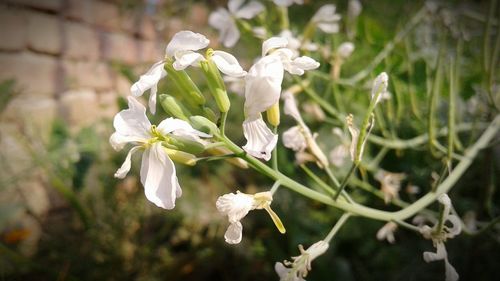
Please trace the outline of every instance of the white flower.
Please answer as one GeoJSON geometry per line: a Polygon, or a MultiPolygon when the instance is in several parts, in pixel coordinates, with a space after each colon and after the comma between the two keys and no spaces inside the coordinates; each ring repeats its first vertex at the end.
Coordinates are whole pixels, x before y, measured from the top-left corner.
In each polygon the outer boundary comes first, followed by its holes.
{"type": "Polygon", "coordinates": [[[340,58],[345,60],[346,59],[351,55],[355,48],[355,46],[353,43],[349,42],[345,42],[341,44],[340,44],[338,48],[337,49],[337,54],[340,58]]]}
{"type": "Polygon", "coordinates": [[[283,136],[283,142],[285,146],[292,149],[297,152],[302,151],[307,148],[317,159],[320,166],[324,167],[328,167],[328,159],[321,150],[315,140],[315,135],[313,135],[308,127],[303,120],[298,109],[294,95],[290,92],[283,92],[284,106],[284,113],[292,117],[297,121],[298,125],[291,128],[286,131],[283,136]]]}
{"type": "Polygon", "coordinates": [[[284,37],[273,37],[263,42],[262,53],[263,57],[256,62],[250,69],[245,78],[246,83],[245,90],[245,110],[246,118],[243,124],[244,134],[247,140],[247,144],[243,147],[247,152],[256,157],[270,160],[270,153],[274,148],[277,142],[277,135],[273,134],[262,120],[261,113],[267,110],[278,102],[280,97],[282,83],[285,70],[293,74],[302,75],[305,71],[319,67],[319,63],[311,58],[305,56],[296,58],[293,54],[293,51],[287,48],[288,42],[284,37]]]}
{"type": "Polygon", "coordinates": [[[380,240],[387,240],[389,243],[394,244],[395,242],[394,232],[397,230],[397,224],[393,222],[388,222],[381,228],[379,230],[376,235],[377,239],[380,240]]]}
{"type": "Polygon", "coordinates": [[[461,232],[461,220],[455,215],[450,215],[451,207],[451,201],[447,194],[441,194],[438,198],[439,203],[443,205],[443,222],[440,230],[439,228],[438,230],[439,224],[435,224],[433,228],[425,225],[420,228],[420,231],[424,238],[432,240],[433,244],[436,249],[436,253],[430,252],[424,252],[423,257],[426,262],[441,260],[445,260],[445,271],[446,281],[455,281],[459,279],[459,275],[449,261],[447,256],[447,252],[444,243],[449,238],[453,238],[461,232]],[[451,226],[446,225],[447,221],[451,226]]]}
{"type": "MultiPolygon", "coordinates": [[[[225,234],[225,241],[230,244],[237,244],[241,242],[242,238],[242,232],[243,228],[240,220],[244,218],[248,213],[249,211],[257,209],[264,209],[272,216],[274,223],[277,217],[275,213],[270,209],[270,205],[273,199],[271,192],[261,192],[253,195],[247,194],[238,191],[234,193],[225,194],[217,199],[216,206],[219,212],[227,216],[230,224],[225,234]]],[[[279,224],[281,224],[280,220],[279,224]]]]}
{"type": "Polygon", "coordinates": [[[345,146],[347,145],[342,144],[338,145],[332,150],[329,155],[329,159],[332,164],[337,167],[341,167],[344,164],[345,160],[349,154],[349,148],[345,146]]]}
{"type": "Polygon", "coordinates": [[[380,169],[375,175],[375,179],[381,183],[381,190],[384,195],[384,200],[386,204],[390,202],[394,199],[399,197],[399,192],[401,188],[401,181],[405,179],[406,175],[402,173],[393,173],[380,169]]]}
{"type": "Polygon", "coordinates": [[[306,250],[304,250],[303,246],[299,245],[300,256],[292,257],[293,262],[287,261],[282,262],[284,263],[277,262],[275,265],[275,270],[279,276],[281,281],[303,281],[311,269],[311,265],[312,261],[318,257],[326,252],[329,246],[327,242],[320,240],[311,246],[306,250]]]}
{"type": "Polygon", "coordinates": [[[302,0],[273,0],[273,1],[277,6],[284,7],[288,7],[294,4],[294,3],[297,4],[302,5],[304,1],[302,0]]]}
{"type": "Polygon", "coordinates": [[[348,14],[350,18],[355,18],[359,16],[362,10],[362,6],[359,0],[349,0],[348,5],[348,14]]]}
{"type": "MultiPolygon", "coordinates": [[[[199,66],[200,61],[206,60],[201,54],[194,52],[207,47],[210,41],[204,35],[185,30],[175,34],[167,46],[165,52],[168,59],[173,61],[173,66],[175,70],[182,70],[190,65],[195,66],[199,66]]],[[[139,80],[131,86],[131,91],[133,96],[138,97],[143,95],[145,91],[151,89],[149,101],[149,109],[154,115],[156,108],[156,100],[157,86],[160,80],[165,77],[167,73],[164,68],[166,62],[162,60],[154,64],[145,74],[141,76],[139,80]]],[[[235,77],[241,77],[247,74],[239,64],[236,58],[227,52],[219,51],[213,51],[212,59],[220,71],[227,75],[235,77]]]]}
{"type": "Polygon", "coordinates": [[[290,30],[286,29],[280,32],[279,37],[281,37],[285,38],[288,42],[287,48],[288,48],[294,51],[294,55],[298,57],[300,49],[304,50],[309,51],[316,51],[318,50],[318,46],[310,41],[302,42],[304,40],[300,37],[295,37],[293,33],[290,30]]]}
{"type": "Polygon", "coordinates": [[[236,24],[235,19],[250,19],[262,12],[265,8],[260,2],[252,1],[244,5],[245,0],[230,0],[228,3],[228,9],[220,8],[210,14],[208,22],[213,27],[219,31],[220,35],[220,40],[226,48],[233,47],[237,42],[240,36],[240,33],[236,24]]]}
{"type": "Polygon", "coordinates": [[[371,92],[371,98],[372,100],[377,96],[376,104],[382,100],[383,99],[387,99],[388,76],[387,73],[383,72],[377,76],[373,82],[373,84],[371,92]]]}
{"type": "Polygon", "coordinates": [[[332,34],[333,33],[337,33],[339,30],[339,23],[341,16],[335,13],[336,7],[334,4],[328,4],[321,7],[314,15],[311,20],[316,26],[324,32],[332,34]]]}
{"type": "Polygon", "coordinates": [[[177,179],[175,167],[166,150],[162,145],[162,141],[166,139],[170,133],[171,134],[196,140],[200,137],[209,137],[209,136],[192,128],[188,123],[182,120],[171,118],[163,120],[157,127],[152,125],[147,118],[145,112],[146,108],[134,98],[129,96],[128,101],[129,109],[123,110],[116,115],[114,119],[114,127],[116,131],[110,138],[110,142],[115,150],[120,150],[128,143],[135,145],[129,152],[123,164],[115,173],[115,177],[120,178],[125,178],[131,167],[131,158],[133,153],[139,150],[144,150],[142,157],[142,161],[140,173],[141,182],[144,186],[147,199],[159,207],[167,209],[171,209],[175,207],[175,199],[181,196],[182,192],[177,179]]]}
{"type": "Polygon", "coordinates": [[[242,147],[246,152],[253,156],[257,158],[261,158],[267,161],[270,160],[272,151],[275,147],[278,140],[278,136],[271,131],[266,125],[263,120],[261,116],[254,118],[247,118],[243,123],[243,129],[244,135],[247,141],[246,145],[242,147]]]}
{"type": "Polygon", "coordinates": [[[150,90],[150,94],[149,101],[148,105],[151,113],[155,114],[156,108],[156,96],[159,79],[160,80],[167,75],[167,74],[164,68],[164,63],[165,62],[161,61],[154,64],[145,74],[140,76],[139,80],[132,85],[130,89],[131,92],[134,97],[138,97],[142,95],[145,91],[150,90]]]}

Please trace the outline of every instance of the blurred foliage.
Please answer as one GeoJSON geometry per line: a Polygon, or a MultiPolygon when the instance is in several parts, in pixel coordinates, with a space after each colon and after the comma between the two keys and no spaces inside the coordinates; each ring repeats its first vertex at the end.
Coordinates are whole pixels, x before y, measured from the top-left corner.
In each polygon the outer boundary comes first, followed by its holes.
{"type": "MultiPolygon", "coordinates": [[[[37,217],[42,230],[36,253],[28,257],[21,253],[23,238],[11,243],[6,238],[13,230],[4,227],[12,210],[1,205],[0,280],[277,280],[274,263],[298,254],[297,244],[310,245],[324,236],[341,215],[338,211],[293,195],[290,191],[281,190],[273,205],[287,228],[287,235],[280,235],[264,211],[251,212],[244,221],[244,238],[241,244],[234,246],[227,245],[222,238],[228,223],[217,211],[214,203],[221,194],[237,190],[249,193],[269,188],[271,184],[265,177],[250,170],[240,170],[227,163],[200,163],[193,168],[176,165],[184,194],[173,211],[165,211],[155,207],[145,199],[138,177],[138,165],[132,165],[132,173],[124,180],[118,181],[112,176],[125,157],[125,152],[113,153],[107,141],[112,129],[109,120],[72,133],[61,120],[54,124],[50,140],[33,154],[35,166],[47,172],[47,183],[65,203],[42,217],[37,217]]],[[[396,235],[397,244],[376,241],[375,234],[384,223],[353,217],[338,234],[325,255],[317,259],[307,280],[444,280],[444,266],[441,262],[426,264],[421,252],[432,249],[431,242],[401,228],[396,235]]],[[[396,45],[394,51],[370,73],[386,71],[391,74],[390,87],[393,98],[382,105],[377,114],[377,127],[375,134],[387,137],[411,138],[426,130],[426,83],[437,71],[426,54],[412,57],[419,50],[426,50],[418,35],[419,28],[432,28],[435,36],[452,32],[437,19],[429,20],[396,45]],[[417,96],[418,103],[412,110],[409,92],[417,96]]],[[[421,1],[383,1],[363,1],[363,10],[357,26],[356,51],[342,69],[342,77],[350,77],[363,69],[422,5],[421,1]]],[[[479,220],[490,220],[500,213],[498,192],[488,193],[499,180],[498,147],[492,146],[476,160],[451,193],[458,215],[473,210],[479,220]]],[[[447,242],[448,256],[463,280],[494,280],[500,256],[500,240],[498,228],[473,236],[463,235],[447,242]]],[[[465,148],[477,138],[489,111],[465,102],[477,95],[478,88],[484,81],[482,66],[479,59],[482,41],[472,40],[463,43],[460,96],[460,120],[479,124],[474,128],[458,137],[465,148]]],[[[386,154],[379,166],[393,172],[403,172],[410,176],[405,182],[424,187],[430,186],[433,173],[441,171],[443,165],[429,154],[414,150],[392,150],[386,154]]],[[[340,84],[333,88],[328,80],[314,79],[314,88],[336,108],[360,117],[368,100],[368,85],[345,86],[340,84]]],[[[319,141],[327,152],[341,141],[330,133],[333,126],[343,126],[338,120],[315,121],[311,116],[305,116],[312,129],[320,134],[319,141]]],[[[231,92],[232,109],[229,113],[227,134],[239,144],[243,143],[241,128],[243,99],[231,92]]],[[[297,172],[293,153],[279,145],[280,170],[315,188],[319,188],[302,172],[297,172]]],[[[308,6],[292,6],[289,11],[295,27],[306,24],[311,14],[326,1],[310,1],[308,6]]],[[[260,41],[243,37],[234,53],[251,58],[260,51],[260,41]]],[[[358,189],[351,189],[354,200],[379,208],[392,209],[380,199],[358,189]]],[[[314,40],[334,48],[347,39],[342,33],[332,37],[317,33],[314,40]]],[[[0,109],[4,108],[15,84],[11,80],[0,84],[0,109]]],[[[168,1],[166,15],[188,9],[191,1],[168,1]]],[[[478,33],[484,23],[468,18],[459,18],[460,25],[478,33]]],[[[448,54],[456,51],[456,40],[447,35],[440,47],[448,54]]],[[[446,126],[447,102],[442,102],[438,112],[438,128],[446,126]]],[[[482,0],[472,3],[451,0],[449,5],[471,5],[484,12],[488,4],[482,0]]],[[[134,82],[138,77],[133,70],[121,65],[116,65],[122,75],[134,82]]],[[[161,83],[159,92],[181,97],[170,87],[168,77],[161,83]]],[[[363,171],[359,177],[374,186],[379,186],[368,171],[363,171]]],[[[189,73],[200,86],[205,81],[199,73],[190,69],[189,73]]],[[[124,8],[131,9],[139,5],[137,1],[124,1],[124,8]]],[[[409,202],[415,201],[414,195],[402,192],[401,198],[409,202]]],[[[378,154],[378,146],[369,146],[366,156],[378,154]]],[[[441,98],[446,99],[449,87],[443,84],[441,98]]],[[[345,1],[337,4],[341,12],[347,9],[345,1]]],[[[324,63],[320,70],[328,74],[330,65],[324,63]]],[[[347,166],[335,171],[340,175],[347,174],[347,166]]],[[[152,119],[153,123],[166,117],[159,114],[152,119]]],[[[122,98],[118,102],[121,109],[127,106],[122,98]]]]}

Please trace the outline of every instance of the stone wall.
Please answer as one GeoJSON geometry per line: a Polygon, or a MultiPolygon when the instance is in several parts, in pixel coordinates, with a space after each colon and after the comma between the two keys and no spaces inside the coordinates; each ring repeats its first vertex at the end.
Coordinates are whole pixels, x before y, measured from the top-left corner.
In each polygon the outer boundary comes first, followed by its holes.
{"type": "MultiPolygon", "coordinates": [[[[156,7],[156,14],[148,14],[144,5],[147,1],[138,0],[135,7],[122,7],[126,1],[80,0],[0,0],[0,82],[11,79],[16,80],[14,94],[0,114],[0,207],[20,200],[25,202],[33,214],[41,215],[47,211],[54,202],[50,197],[46,175],[35,164],[31,149],[47,141],[54,121],[59,118],[65,121],[72,133],[108,117],[107,125],[111,126],[111,119],[118,110],[117,105],[118,96],[128,96],[131,83],[116,70],[116,65],[121,64],[132,67],[140,73],[149,67],[151,63],[160,60],[164,56],[165,41],[181,28],[189,28],[200,31],[206,28],[208,12],[205,6],[198,4],[189,8],[189,14],[166,18],[158,12],[161,6],[156,7]],[[26,140],[35,142],[27,145],[26,140]],[[13,189],[9,190],[11,182],[13,189]]],[[[166,6],[170,1],[163,1],[166,6]]]]}

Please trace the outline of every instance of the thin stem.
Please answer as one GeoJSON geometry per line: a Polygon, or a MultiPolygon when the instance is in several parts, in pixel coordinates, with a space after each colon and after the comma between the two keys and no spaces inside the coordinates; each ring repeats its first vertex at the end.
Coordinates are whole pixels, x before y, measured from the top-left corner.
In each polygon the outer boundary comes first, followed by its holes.
{"type": "Polygon", "coordinates": [[[221,112],[220,123],[220,129],[222,136],[225,136],[225,126],[228,113],[229,112],[221,112]]]}
{"type": "Polygon", "coordinates": [[[270,191],[271,194],[274,195],[276,191],[277,191],[281,184],[279,180],[275,182],[271,188],[270,191]]]}
{"type": "Polygon", "coordinates": [[[352,214],[345,212],[340,218],[328,234],[323,240],[324,241],[328,243],[331,241],[331,240],[341,228],[345,223],[351,215],[352,214]]]}
{"type": "Polygon", "coordinates": [[[341,185],[340,184],[338,180],[334,175],[330,169],[328,168],[330,167],[325,167],[324,169],[327,174],[329,178],[333,183],[336,187],[338,189],[339,189],[341,185]]]}
{"type": "MultiPolygon", "coordinates": [[[[278,171],[278,149],[276,146],[275,148],[272,152],[272,166],[273,170],[278,171]]],[[[276,134],[277,134],[278,128],[277,126],[273,128],[273,133],[276,134]]]]}
{"type": "Polygon", "coordinates": [[[401,31],[397,33],[393,40],[388,43],[384,48],[373,60],[366,68],[359,72],[355,75],[349,78],[342,81],[347,84],[353,85],[367,76],[372,72],[375,67],[383,61],[392,51],[397,44],[425,17],[426,12],[424,7],[419,10],[408,23],[401,31]]]}
{"type": "Polygon", "coordinates": [[[398,220],[394,220],[395,223],[405,228],[419,233],[420,232],[420,228],[411,224],[404,222],[406,221],[398,220]]]}
{"type": "Polygon", "coordinates": [[[205,146],[205,150],[219,147],[224,146],[225,146],[225,143],[223,142],[213,142],[215,143],[210,143],[205,145],[204,148],[205,146]]]}
{"type": "Polygon", "coordinates": [[[336,201],[338,198],[340,194],[344,189],[347,184],[347,183],[349,179],[356,169],[357,168],[357,164],[353,163],[350,168],[349,171],[343,181],[340,185],[339,190],[338,188],[337,192],[334,197],[334,201],[336,201]]]}
{"type": "Polygon", "coordinates": [[[292,76],[295,82],[303,88],[305,93],[313,100],[317,103],[328,113],[332,116],[343,122],[345,120],[345,116],[344,116],[335,109],[331,104],[326,101],[318,94],[311,88],[298,78],[294,76],[292,76]]]}
{"type": "Polygon", "coordinates": [[[279,180],[282,185],[308,198],[353,214],[373,219],[386,221],[397,220],[404,220],[414,215],[422,210],[435,201],[438,196],[449,191],[470,166],[475,158],[482,149],[488,145],[498,132],[500,127],[500,114],[492,122],[477,141],[469,148],[465,154],[465,158],[459,162],[455,168],[450,174],[438,187],[434,193],[428,193],[404,209],[394,212],[390,212],[367,207],[354,202],[350,203],[346,200],[339,200],[335,201],[330,197],[313,190],[279,172],[273,170],[265,164],[251,156],[246,154],[242,149],[227,138],[219,136],[226,144],[228,148],[240,157],[248,162],[251,167],[275,180],[279,180]]]}
{"type": "Polygon", "coordinates": [[[306,166],[307,165],[302,164],[300,166],[309,177],[315,182],[325,191],[332,196],[336,193],[335,192],[334,189],[318,177],[306,166]]]}

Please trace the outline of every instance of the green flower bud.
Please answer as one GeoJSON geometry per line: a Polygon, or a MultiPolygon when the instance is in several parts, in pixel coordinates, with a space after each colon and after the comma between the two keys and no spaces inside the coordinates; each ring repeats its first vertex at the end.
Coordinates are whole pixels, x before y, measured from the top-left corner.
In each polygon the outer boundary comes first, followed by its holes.
{"type": "Polygon", "coordinates": [[[193,116],[189,118],[192,125],[194,129],[213,135],[217,135],[220,133],[218,127],[212,122],[206,118],[202,116],[193,116]]]}
{"type": "Polygon", "coordinates": [[[165,94],[160,94],[159,97],[160,103],[162,107],[167,114],[176,118],[181,119],[185,121],[189,121],[188,117],[192,114],[181,104],[173,97],[169,95],[165,94]]]}
{"type": "Polygon", "coordinates": [[[205,149],[204,145],[199,142],[195,140],[184,137],[173,135],[169,135],[167,140],[168,144],[175,146],[178,150],[186,152],[193,154],[197,154],[202,153],[205,149]]]}
{"type": "Polygon", "coordinates": [[[165,64],[165,70],[167,71],[168,77],[170,77],[181,93],[186,96],[186,100],[194,107],[205,104],[206,101],[205,98],[194,82],[191,79],[187,73],[183,70],[178,71],[174,69],[172,65],[172,60],[168,59],[165,64]]]}
{"type": "Polygon", "coordinates": [[[205,75],[209,89],[215,100],[220,111],[223,112],[228,112],[230,107],[230,101],[228,97],[224,82],[220,73],[214,62],[213,62],[211,58],[212,50],[208,49],[206,57],[208,58],[204,61],[200,62],[201,67],[205,75]]]}

